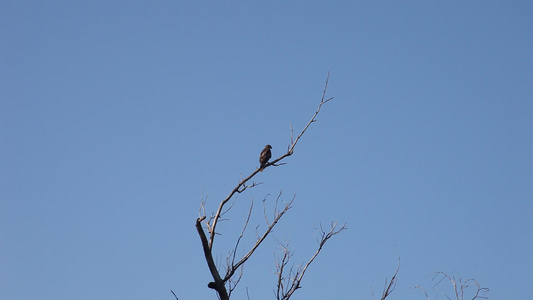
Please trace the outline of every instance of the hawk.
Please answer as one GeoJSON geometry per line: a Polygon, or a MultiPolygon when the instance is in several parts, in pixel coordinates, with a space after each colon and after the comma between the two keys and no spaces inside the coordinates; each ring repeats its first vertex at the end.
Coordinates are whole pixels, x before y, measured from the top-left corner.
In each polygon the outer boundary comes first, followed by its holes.
{"type": "Polygon", "coordinates": [[[271,152],[272,146],[270,145],[266,145],[264,149],[262,151],[260,155],[259,161],[260,163],[260,171],[262,172],[265,166],[268,162],[268,161],[271,157],[271,152]]]}

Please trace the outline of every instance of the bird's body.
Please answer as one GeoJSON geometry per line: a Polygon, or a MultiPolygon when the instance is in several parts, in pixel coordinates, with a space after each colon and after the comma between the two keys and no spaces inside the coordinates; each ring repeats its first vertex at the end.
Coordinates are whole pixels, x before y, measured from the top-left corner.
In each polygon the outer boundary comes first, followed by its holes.
{"type": "Polygon", "coordinates": [[[260,171],[262,172],[265,166],[268,162],[268,161],[271,157],[271,150],[269,149],[272,149],[271,145],[266,145],[264,149],[262,151],[260,155],[259,161],[260,163],[260,171]]]}

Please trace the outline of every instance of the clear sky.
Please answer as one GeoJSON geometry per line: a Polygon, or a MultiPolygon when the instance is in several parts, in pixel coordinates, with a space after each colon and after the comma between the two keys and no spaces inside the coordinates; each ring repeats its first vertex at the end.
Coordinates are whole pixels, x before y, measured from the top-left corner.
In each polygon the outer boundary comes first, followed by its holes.
{"type": "Polygon", "coordinates": [[[530,299],[533,238],[533,4],[528,1],[256,1],[3,1],[0,5],[0,296],[1,300],[45,299],[172,299],[171,288],[181,300],[217,298],[205,285],[211,280],[194,225],[202,198],[208,197],[206,208],[212,212],[240,179],[258,168],[258,156],[265,144],[272,144],[275,158],[284,153],[290,140],[290,123],[297,132],[307,123],[319,103],[327,73],[331,71],[328,95],[336,98],[327,104],[284,166],[269,168],[255,178],[264,184],[239,195],[234,209],[220,225],[214,251],[218,262],[223,264],[253,198],[256,209],[245,248],[252,244],[256,226],[264,229],[261,202],[266,196],[269,206],[281,190],[286,201],[296,194],[294,207],[248,264],[234,299],[257,299],[273,299],[275,240],[291,240],[295,264],[306,262],[316,247],[314,227],[336,220],[347,223],[348,230],[330,241],[308,273],[294,299],[371,299],[401,263],[397,287],[390,299],[426,299],[414,286],[421,285],[431,291],[430,272],[441,271],[466,279],[473,278],[489,290],[490,299],[530,299]]]}

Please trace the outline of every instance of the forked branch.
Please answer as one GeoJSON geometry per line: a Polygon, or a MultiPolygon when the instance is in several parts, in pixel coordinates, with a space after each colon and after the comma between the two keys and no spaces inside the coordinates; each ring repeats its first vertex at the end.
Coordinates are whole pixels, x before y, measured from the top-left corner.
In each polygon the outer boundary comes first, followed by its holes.
{"type": "Polygon", "coordinates": [[[301,287],[300,284],[307,270],[311,264],[319,254],[327,241],[334,236],[346,229],[346,225],[344,224],[339,228],[337,228],[337,222],[332,222],[329,232],[325,232],[321,226],[320,231],[320,238],[318,241],[319,245],[315,253],[303,267],[299,267],[296,271],[291,267],[289,269],[287,275],[287,266],[292,254],[287,246],[281,246],[284,253],[282,258],[276,265],[277,272],[278,277],[276,295],[278,300],[289,300],[295,291],[301,287]]]}
{"type": "Polygon", "coordinates": [[[399,271],[400,267],[400,261],[399,261],[397,270],[396,271],[392,277],[390,281],[385,280],[385,285],[383,290],[381,300],[385,300],[392,292],[394,289],[396,285],[397,275],[399,271]]]}
{"type": "MultiPolygon", "coordinates": [[[[223,280],[224,282],[230,279],[239,268],[247,261],[260,245],[272,231],[274,227],[285,213],[292,208],[292,204],[295,198],[294,196],[284,207],[283,210],[276,212],[274,220],[270,223],[265,231],[261,237],[259,237],[253,247],[237,262],[233,263],[229,266],[226,274],[223,280]]],[[[281,195],[281,193],[279,193],[278,200],[281,195]]]]}
{"type": "MultiPolygon", "coordinates": [[[[260,172],[260,169],[257,169],[247,177],[241,180],[233,190],[229,194],[220,204],[217,211],[212,219],[211,224],[206,224],[210,234],[209,243],[209,249],[213,249],[213,244],[216,233],[216,227],[220,218],[224,205],[237,193],[243,192],[246,188],[255,186],[255,183],[249,186],[245,184],[258,173],[260,172]]],[[[316,118],[320,111],[322,106],[334,98],[332,97],[325,99],[326,95],[327,87],[329,79],[329,72],[328,72],[323,93],[320,104],[311,119],[304,128],[298,136],[294,140],[292,133],[292,125],[291,128],[291,142],[286,153],[282,155],[278,158],[266,164],[263,169],[272,165],[277,166],[280,161],[285,158],[293,154],[296,145],[299,140],[307,130],[312,123],[316,122],[316,118]]]]}

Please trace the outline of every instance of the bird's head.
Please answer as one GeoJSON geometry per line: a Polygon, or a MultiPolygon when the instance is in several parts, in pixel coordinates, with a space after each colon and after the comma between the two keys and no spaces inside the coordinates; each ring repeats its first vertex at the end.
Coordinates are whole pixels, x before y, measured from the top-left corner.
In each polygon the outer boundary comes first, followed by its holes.
{"type": "Polygon", "coordinates": [[[272,149],[272,146],[270,145],[266,145],[265,148],[272,149]]]}

